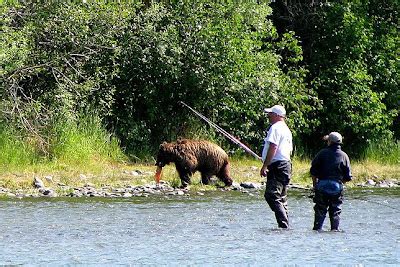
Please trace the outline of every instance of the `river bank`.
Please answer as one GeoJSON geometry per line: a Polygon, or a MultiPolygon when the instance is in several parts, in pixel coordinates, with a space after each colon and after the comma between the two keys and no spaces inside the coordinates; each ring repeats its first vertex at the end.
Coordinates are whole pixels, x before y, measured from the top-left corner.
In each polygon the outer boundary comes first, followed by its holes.
{"type": "MultiPolygon", "coordinates": [[[[104,165],[102,169],[94,169],[84,172],[80,169],[66,169],[54,171],[39,168],[33,171],[4,173],[0,175],[0,197],[22,198],[31,197],[90,197],[123,198],[158,196],[168,197],[179,196],[202,195],[209,191],[237,191],[250,194],[264,189],[264,178],[259,177],[259,168],[256,161],[233,161],[231,171],[235,183],[230,187],[223,187],[221,182],[214,180],[212,185],[201,185],[200,176],[197,172],[192,178],[192,185],[184,190],[180,188],[180,181],[174,166],[166,166],[163,170],[161,183],[157,185],[154,181],[155,166],[151,165],[104,165]]],[[[400,167],[391,165],[387,166],[361,163],[354,163],[353,168],[354,180],[346,185],[347,188],[391,188],[400,186],[400,180],[398,176],[400,167]]],[[[309,190],[311,186],[311,180],[308,174],[308,162],[293,161],[293,177],[289,188],[296,190],[309,190]]]]}
{"type": "MultiPolygon", "coordinates": [[[[179,196],[204,195],[211,189],[202,188],[193,190],[189,187],[185,189],[173,187],[164,181],[158,185],[154,183],[140,186],[112,187],[107,185],[99,188],[97,188],[92,184],[88,183],[81,187],[72,187],[62,184],[58,184],[52,187],[44,187],[27,190],[21,189],[14,190],[6,188],[0,187],[0,197],[22,198],[33,197],[94,197],[117,198],[147,197],[152,196],[166,196],[164,197],[179,196]]],[[[263,183],[259,184],[259,183],[248,182],[239,184],[235,183],[230,187],[217,187],[211,190],[226,191],[239,191],[245,194],[253,194],[265,188],[263,183]]],[[[383,181],[379,183],[369,182],[357,185],[357,187],[368,188],[391,188],[400,187],[400,181],[383,181]]],[[[289,189],[308,191],[310,188],[295,184],[290,184],[289,189]]]]}

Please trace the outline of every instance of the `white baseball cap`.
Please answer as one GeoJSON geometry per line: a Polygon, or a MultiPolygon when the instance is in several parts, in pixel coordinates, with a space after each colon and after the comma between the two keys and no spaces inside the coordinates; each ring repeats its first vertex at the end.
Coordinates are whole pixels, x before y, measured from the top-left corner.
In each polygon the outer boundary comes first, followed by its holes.
{"type": "Polygon", "coordinates": [[[340,133],[336,132],[333,132],[329,133],[329,135],[325,135],[323,139],[326,140],[328,140],[334,143],[336,143],[341,144],[343,139],[342,135],[340,133]]]}
{"type": "Polygon", "coordinates": [[[281,117],[285,117],[286,115],[286,111],[284,107],[280,105],[274,105],[274,106],[270,108],[266,108],[265,107],[264,112],[269,113],[274,113],[281,117]]]}

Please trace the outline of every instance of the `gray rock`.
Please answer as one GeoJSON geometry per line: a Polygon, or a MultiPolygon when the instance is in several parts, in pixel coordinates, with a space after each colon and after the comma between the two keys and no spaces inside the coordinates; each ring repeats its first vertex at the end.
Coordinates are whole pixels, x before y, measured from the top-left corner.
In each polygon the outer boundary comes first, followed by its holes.
{"type": "Polygon", "coordinates": [[[132,195],[131,193],[125,193],[121,196],[125,198],[129,198],[133,196],[132,195]]]}
{"type": "Polygon", "coordinates": [[[34,177],[33,186],[36,188],[43,188],[45,187],[43,182],[40,178],[36,177],[34,177]]]}
{"type": "Polygon", "coordinates": [[[141,174],[139,172],[135,170],[136,171],[131,171],[131,175],[134,176],[138,176],[141,174]]]}
{"type": "Polygon", "coordinates": [[[389,185],[386,181],[382,181],[375,186],[383,188],[388,188],[389,186],[389,185]]]}
{"type": "Polygon", "coordinates": [[[231,186],[233,190],[241,190],[242,188],[240,184],[236,182],[233,182],[233,184],[231,186]]]}
{"type": "Polygon", "coordinates": [[[261,187],[261,185],[257,183],[251,182],[243,182],[239,185],[242,187],[248,189],[260,189],[261,187]]]}
{"type": "Polygon", "coordinates": [[[1,187],[0,188],[0,193],[5,193],[9,192],[9,189],[1,187]]]}
{"type": "Polygon", "coordinates": [[[51,197],[55,197],[58,195],[53,191],[55,190],[53,190],[49,188],[50,189],[46,189],[41,193],[45,196],[51,197]]]}

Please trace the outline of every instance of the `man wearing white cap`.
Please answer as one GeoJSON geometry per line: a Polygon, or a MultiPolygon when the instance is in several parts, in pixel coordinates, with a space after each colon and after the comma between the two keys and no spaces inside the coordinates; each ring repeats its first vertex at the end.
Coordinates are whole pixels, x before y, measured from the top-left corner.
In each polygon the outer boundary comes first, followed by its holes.
{"type": "Polygon", "coordinates": [[[263,177],[267,177],[266,190],[264,196],[269,206],[274,213],[279,227],[288,229],[289,225],[287,207],[287,186],[289,183],[291,176],[291,166],[290,157],[292,150],[292,134],[285,122],[286,112],[285,108],[279,104],[272,107],[264,109],[267,114],[270,123],[270,127],[266,136],[264,146],[262,153],[263,165],[260,171],[260,175],[263,177]]]}
{"type": "Polygon", "coordinates": [[[313,185],[315,192],[314,201],[315,205],[314,208],[315,214],[313,230],[321,231],[323,224],[327,212],[329,211],[329,215],[331,227],[331,231],[338,231],[339,227],[341,208],[343,201],[343,183],[351,180],[352,178],[350,163],[348,155],[340,149],[343,139],[341,134],[337,132],[332,132],[328,135],[324,136],[324,140],[327,140],[328,147],[321,150],[312,161],[310,171],[313,181],[313,185]]]}

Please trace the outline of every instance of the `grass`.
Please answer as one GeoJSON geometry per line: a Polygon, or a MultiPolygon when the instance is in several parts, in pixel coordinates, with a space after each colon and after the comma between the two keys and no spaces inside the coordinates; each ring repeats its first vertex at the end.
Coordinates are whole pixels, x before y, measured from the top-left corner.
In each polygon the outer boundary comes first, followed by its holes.
{"type": "Polygon", "coordinates": [[[57,122],[53,128],[51,143],[52,162],[57,161],[69,165],[81,165],[83,166],[92,162],[98,163],[100,161],[124,161],[126,158],[121,149],[118,140],[107,132],[103,127],[100,120],[95,116],[88,116],[80,119],[78,124],[74,122],[57,122]]]}
{"type": "MultiPolygon", "coordinates": [[[[33,189],[32,184],[34,177],[42,178],[46,186],[53,187],[59,183],[65,184],[72,187],[78,187],[89,183],[97,187],[109,186],[116,187],[122,187],[128,185],[141,185],[154,182],[155,167],[150,155],[145,163],[129,163],[120,147],[119,142],[102,127],[100,121],[94,117],[87,117],[78,124],[71,122],[58,122],[52,129],[49,140],[49,156],[44,156],[39,153],[32,138],[18,136],[13,128],[0,125],[0,187],[28,192],[33,189]],[[141,171],[141,175],[131,174],[137,170],[141,171]]],[[[400,181],[400,143],[373,145],[365,152],[366,159],[352,162],[354,181],[348,185],[353,186],[371,179],[378,181],[391,179],[400,181]]],[[[242,157],[231,159],[231,175],[235,182],[262,182],[266,179],[259,176],[261,162],[251,158],[242,157]]],[[[309,173],[311,159],[294,158],[293,163],[292,183],[310,187],[312,183],[309,173]]],[[[180,180],[173,164],[164,167],[161,179],[176,187],[180,185],[180,180]]],[[[203,186],[200,181],[200,174],[196,173],[192,179],[192,190],[215,190],[216,186],[203,186]]]]}
{"type": "Polygon", "coordinates": [[[34,146],[32,146],[28,140],[24,141],[18,137],[17,133],[14,129],[10,128],[4,127],[0,124],[0,171],[8,170],[13,168],[22,169],[36,162],[37,156],[34,146]]]}
{"type": "Polygon", "coordinates": [[[386,164],[395,164],[400,165],[400,141],[393,142],[393,141],[384,140],[381,142],[371,143],[367,149],[366,149],[364,157],[370,161],[386,164]]]}

